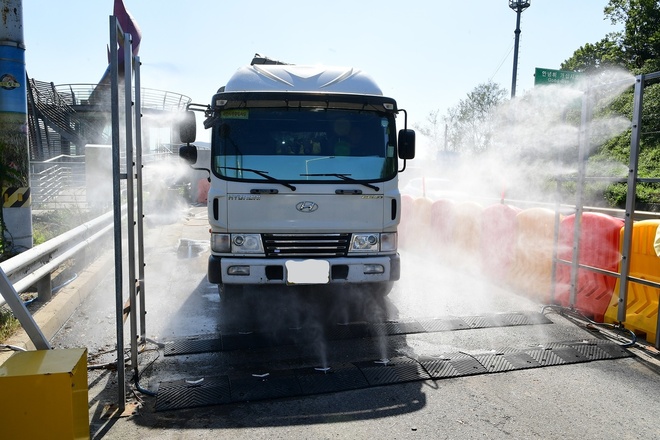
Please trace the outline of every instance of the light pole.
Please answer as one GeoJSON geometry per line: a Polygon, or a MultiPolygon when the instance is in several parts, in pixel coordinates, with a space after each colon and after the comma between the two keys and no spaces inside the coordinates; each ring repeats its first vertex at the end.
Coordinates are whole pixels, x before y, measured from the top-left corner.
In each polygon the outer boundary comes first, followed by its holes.
{"type": "Polygon", "coordinates": [[[521,13],[530,6],[531,0],[509,0],[509,7],[516,12],[517,17],[516,21],[515,38],[514,52],[513,65],[512,84],[511,89],[511,98],[515,97],[516,90],[517,68],[518,56],[519,40],[521,31],[520,28],[520,21],[521,13]]]}

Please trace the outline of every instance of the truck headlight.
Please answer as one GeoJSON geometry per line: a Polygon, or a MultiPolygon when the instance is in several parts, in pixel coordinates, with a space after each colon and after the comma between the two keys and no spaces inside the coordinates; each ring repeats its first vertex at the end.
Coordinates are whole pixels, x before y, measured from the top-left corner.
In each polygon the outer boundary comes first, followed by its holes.
{"type": "Polygon", "coordinates": [[[349,252],[396,252],[397,248],[397,232],[391,232],[389,233],[365,233],[353,234],[349,252]]]}
{"type": "Polygon", "coordinates": [[[231,249],[232,253],[264,253],[264,250],[260,234],[232,234],[231,239],[231,249]]]}
{"type": "Polygon", "coordinates": [[[365,234],[353,234],[350,249],[351,252],[377,252],[379,249],[379,241],[378,234],[374,233],[367,233],[365,234]]]}

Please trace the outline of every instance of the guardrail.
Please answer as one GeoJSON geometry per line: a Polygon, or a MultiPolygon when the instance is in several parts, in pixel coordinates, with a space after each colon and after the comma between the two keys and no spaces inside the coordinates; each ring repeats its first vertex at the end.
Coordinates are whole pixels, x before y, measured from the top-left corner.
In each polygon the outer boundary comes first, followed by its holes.
{"type": "MultiPolygon", "coordinates": [[[[52,295],[52,282],[51,275],[67,261],[81,254],[91,245],[103,238],[114,229],[113,212],[109,212],[46,242],[36,246],[18,255],[0,263],[0,267],[12,284],[17,294],[24,293],[33,286],[37,286],[37,294],[40,301],[49,301],[52,295]]],[[[0,297],[0,307],[6,302],[0,297]]]]}

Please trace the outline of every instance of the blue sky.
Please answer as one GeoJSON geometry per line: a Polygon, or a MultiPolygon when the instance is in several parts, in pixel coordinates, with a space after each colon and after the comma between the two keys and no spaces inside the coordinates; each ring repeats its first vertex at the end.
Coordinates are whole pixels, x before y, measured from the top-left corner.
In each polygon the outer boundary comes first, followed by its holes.
{"type": "MultiPolygon", "coordinates": [[[[251,0],[241,1],[191,0],[186,2],[166,0],[123,0],[143,31],[140,52],[142,86],[185,94],[198,103],[206,104],[214,93],[238,67],[248,63],[256,52],[291,63],[342,65],[361,68],[373,76],[386,94],[395,98],[401,107],[407,110],[412,124],[423,124],[430,111],[438,110],[444,114],[478,85],[491,80],[510,91],[516,14],[509,8],[507,0],[476,0],[468,1],[426,0],[336,0],[329,2],[297,0],[251,0]]],[[[109,17],[113,10],[113,0],[60,0],[47,2],[22,1],[27,73],[33,78],[58,84],[99,82],[107,66],[106,48],[109,38],[109,17]]],[[[517,89],[518,97],[533,87],[535,67],[556,68],[583,44],[597,42],[610,32],[618,30],[602,14],[608,0],[531,0],[531,6],[522,14],[517,89]]]]}

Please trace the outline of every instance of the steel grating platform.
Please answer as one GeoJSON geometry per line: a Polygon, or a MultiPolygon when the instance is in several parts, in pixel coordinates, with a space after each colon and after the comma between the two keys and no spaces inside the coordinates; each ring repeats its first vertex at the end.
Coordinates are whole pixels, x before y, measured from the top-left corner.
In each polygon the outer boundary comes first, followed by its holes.
{"type": "MultiPolygon", "coordinates": [[[[544,314],[535,312],[511,312],[476,316],[458,317],[452,316],[422,320],[398,321],[390,321],[379,323],[369,323],[361,322],[335,325],[324,328],[324,337],[327,341],[373,337],[392,336],[419,333],[430,333],[471,329],[548,324],[553,323],[544,314]]],[[[165,342],[164,356],[166,356],[236,350],[252,348],[264,348],[287,345],[300,345],[314,342],[317,332],[294,328],[276,333],[242,332],[230,332],[212,335],[197,335],[165,342]]]]}
{"type": "Polygon", "coordinates": [[[260,370],[235,372],[222,376],[159,383],[155,411],[161,411],[233,403],[328,393],[423,380],[436,380],[474,375],[570,364],[629,357],[630,353],[620,345],[606,340],[594,339],[577,341],[553,343],[521,349],[508,348],[476,354],[457,352],[415,359],[408,357],[338,364],[325,369],[309,367],[274,371],[260,370]]]}

